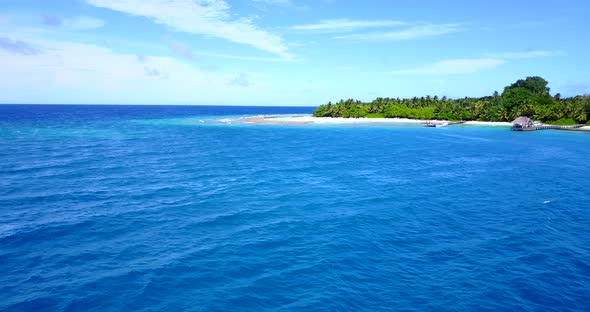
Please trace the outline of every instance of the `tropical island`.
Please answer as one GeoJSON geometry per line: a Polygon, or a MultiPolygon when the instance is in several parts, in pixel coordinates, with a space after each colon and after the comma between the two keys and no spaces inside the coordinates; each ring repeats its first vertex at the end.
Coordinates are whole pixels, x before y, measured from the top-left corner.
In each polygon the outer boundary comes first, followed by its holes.
{"type": "Polygon", "coordinates": [[[410,99],[390,98],[378,98],[368,103],[352,99],[321,105],[313,112],[313,117],[368,118],[401,118],[427,120],[471,121],[494,122],[509,122],[521,116],[526,116],[546,124],[563,125],[583,124],[590,125],[588,118],[590,114],[590,95],[582,95],[564,98],[558,93],[552,96],[546,80],[537,76],[519,80],[505,87],[501,95],[496,91],[493,95],[477,98],[468,97],[457,99],[441,98],[437,96],[415,97],[410,99]]]}

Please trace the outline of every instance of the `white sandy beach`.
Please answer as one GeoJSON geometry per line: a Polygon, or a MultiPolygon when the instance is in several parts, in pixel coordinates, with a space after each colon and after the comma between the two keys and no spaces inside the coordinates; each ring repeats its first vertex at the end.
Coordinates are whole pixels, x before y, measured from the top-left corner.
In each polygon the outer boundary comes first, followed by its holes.
{"type": "Polygon", "coordinates": [[[463,124],[465,125],[469,125],[488,126],[511,126],[513,125],[509,122],[495,122],[477,121],[468,121],[463,124]]]}
{"type": "MultiPolygon", "coordinates": [[[[249,123],[270,124],[297,125],[314,124],[382,124],[424,124],[430,120],[425,120],[401,118],[340,118],[322,117],[283,115],[273,115],[271,116],[261,116],[245,117],[233,121],[249,123]]],[[[466,121],[460,125],[477,126],[508,127],[513,125],[509,122],[497,122],[475,121],[466,121]]],[[[585,126],[580,128],[575,129],[575,131],[590,131],[590,126],[585,126]]]]}
{"type": "MultiPolygon", "coordinates": [[[[427,120],[401,118],[339,118],[323,117],[301,116],[282,116],[278,115],[276,116],[264,116],[248,117],[240,119],[240,121],[250,123],[282,124],[377,124],[381,123],[396,124],[394,123],[403,124],[423,124],[429,121],[427,120]]],[[[469,121],[464,123],[464,125],[489,126],[511,126],[511,123],[505,122],[491,122],[469,121]]]]}
{"type": "Polygon", "coordinates": [[[292,122],[305,123],[328,124],[355,124],[362,123],[360,124],[373,123],[425,123],[427,120],[423,120],[400,118],[342,118],[320,117],[304,116],[292,117],[283,117],[269,118],[277,122],[292,122]]]}

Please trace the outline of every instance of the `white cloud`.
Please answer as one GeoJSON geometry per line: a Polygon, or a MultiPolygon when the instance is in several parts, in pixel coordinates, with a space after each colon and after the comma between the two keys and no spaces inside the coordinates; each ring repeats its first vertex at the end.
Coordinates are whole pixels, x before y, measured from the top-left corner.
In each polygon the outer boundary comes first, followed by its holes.
{"type": "Polygon", "coordinates": [[[59,17],[52,15],[43,15],[42,18],[42,23],[47,26],[56,27],[58,27],[62,25],[63,24],[63,20],[59,17]]]}
{"type": "Polygon", "coordinates": [[[497,67],[505,63],[505,61],[501,59],[485,58],[480,59],[466,59],[446,60],[423,66],[415,68],[395,71],[394,73],[408,75],[450,75],[469,74],[497,67]]]}
{"type": "Polygon", "coordinates": [[[454,75],[475,73],[481,71],[495,68],[504,64],[509,60],[520,59],[524,59],[564,55],[566,54],[562,51],[530,50],[532,51],[521,52],[489,53],[486,58],[474,59],[462,59],[446,60],[414,68],[395,71],[392,73],[408,75],[454,75]]]}
{"type": "Polygon", "coordinates": [[[52,27],[62,27],[68,30],[75,30],[73,31],[82,30],[87,30],[100,28],[105,25],[104,21],[96,18],[85,16],[79,16],[71,18],[64,19],[58,16],[52,15],[42,15],[42,23],[47,26],[52,27]]]}
{"type": "Polygon", "coordinates": [[[339,19],[331,19],[329,20],[323,20],[318,23],[314,24],[310,24],[298,25],[291,27],[293,30],[308,31],[330,31],[334,32],[341,31],[348,31],[356,29],[367,28],[373,28],[388,27],[408,25],[408,23],[404,22],[388,20],[381,20],[371,21],[361,20],[339,19]]]}
{"type": "Polygon", "coordinates": [[[194,53],[182,43],[177,41],[174,41],[169,44],[169,46],[172,52],[176,54],[185,58],[192,59],[194,58],[194,53]]]}
{"type": "Polygon", "coordinates": [[[74,18],[68,19],[63,20],[63,26],[70,29],[75,30],[87,30],[100,28],[105,25],[104,21],[95,18],[84,16],[79,16],[74,18]]]}
{"type": "Polygon", "coordinates": [[[251,0],[254,2],[263,3],[272,5],[285,6],[289,6],[293,5],[293,4],[291,0],[251,0]]]}
{"type": "Polygon", "coordinates": [[[460,31],[460,28],[458,24],[430,24],[426,25],[418,25],[408,28],[400,30],[386,32],[370,33],[354,34],[338,36],[334,37],[334,39],[354,40],[361,41],[369,40],[378,41],[395,41],[410,40],[447,34],[460,31]]]}
{"type": "Polygon", "coordinates": [[[536,58],[545,57],[562,56],[567,54],[563,51],[559,51],[539,50],[528,50],[530,51],[516,52],[492,53],[488,54],[489,57],[497,58],[510,59],[521,59],[536,58]]]}
{"type": "MultiPolygon", "coordinates": [[[[17,41],[28,46],[39,47],[39,52],[33,56],[0,49],[0,67],[2,71],[0,78],[1,102],[45,103],[49,102],[72,103],[110,103],[114,104],[131,103],[156,104],[186,103],[199,104],[232,103],[251,103],[272,92],[262,91],[268,86],[260,76],[257,81],[253,81],[250,74],[245,78],[234,72],[225,72],[204,70],[198,65],[183,62],[171,57],[118,53],[100,46],[56,40],[41,39],[37,37],[29,37],[17,41]],[[228,81],[235,81],[244,87],[240,88],[228,86],[228,81]]],[[[7,35],[0,33],[0,37],[7,35]]]]}
{"type": "Polygon", "coordinates": [[[40,53],[40,50],[36,47],[26,42],[18,40],[14,40],[10,38],[0,37],[0,49],[9,52],[17,54],[26,55],[35,55],[40,53]]]}
{"type": "Polygon", "coordinates": [[[86,0],[87,4],[149,18],[160,24],[166,25],[178,31],[206,35],[221,38],[237,43],[249,45],[259,49],[283,56],[289,56],[286,45],[281,37],[257,28],[250,19],[233,19],[230,13],[230,8],[226,1],[222,0],[86,0]]]}
{"type": "Polygon", "coordinates": [[[248,75],[245,73],[239,73],[235,78],[228,82],[228,86],[248,87],[254,84],[250,81],[250,80],[248,75]]]}
{"type": "Polygon", "coordinates": [[[272,6],[277,7],[293,9],[301,11],[310,9],[310,7],[306,5],[302,5],[298,4],[291,0],[251,0],[250,5],[255,8],[269,14],[271,13],[270,7],[272,6]]]}
{"type": "Polygon", "coordinates": [[[192,54],[200,56],[217,58],[228,59],[240,60],[249,61],[272,62],[293,62],[299,60],[291,57],[261,57],[242,55],[237,55],[212,52],[196,51],[192,54]]]}
{"type": "Polygon", "coordinates": [[[230,59],[248,61],[273,62],[291,62],[296,60],[295,58],[287,57],[261,57],[242,55],[222,53],[202,51],[192,50],[181,42],[177,41],[171,41],[168,46],[173,53],[184,58],[189,59],[195,59],[195,56],[204,57],[208,57],[226,59],[230,59]]]}

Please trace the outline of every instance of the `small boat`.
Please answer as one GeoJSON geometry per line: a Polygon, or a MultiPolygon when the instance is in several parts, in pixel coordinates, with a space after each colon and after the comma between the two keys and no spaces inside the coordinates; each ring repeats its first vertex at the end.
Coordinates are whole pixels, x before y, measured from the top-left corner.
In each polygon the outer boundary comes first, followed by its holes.
{"type": "Polygon", "coordinates": [[[445,127],[449,125],[449,122],[447,121],[427,121],[425,125],[427,127],[445,127]]]}

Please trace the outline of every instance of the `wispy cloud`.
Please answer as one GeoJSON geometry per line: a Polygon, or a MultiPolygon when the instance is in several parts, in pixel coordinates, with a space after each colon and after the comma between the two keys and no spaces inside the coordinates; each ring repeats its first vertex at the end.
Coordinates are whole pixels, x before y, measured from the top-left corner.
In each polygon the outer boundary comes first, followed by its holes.
{"type": "Polygon", "coordinates": [[[487,54],[487,56],[495,58],[510,59],[521,59],[536,58],[545,57],[562,56],[567,54],[563,51],[557,50],[558,51],[542,50],[531,50],[527,51],[517,52],[491,53],[487,54]]]}
{"type": "Polygon", "coordinates": [[[294,3],[290,0],[251,0],[254,2],[267,4],[271,5],[286,6],[292,6],[293,4],[294,3]]]}
{"type": "Polygon", "coordinates": [[[146,76],[153,77],[164,79],[168,79],[168,75],[166,73],[160,72],[162,71],[156,68],[148,67],[147,66],[143,69],[145,69],[146,76]]]}
{"type": "Polygon", "coordinates": [[[52,15],[43,15],[42,18],[42,23],[47,26],[56,27],[61,26],[63,22],[63,21],[60,17],[52,15]]]}
{"type": "Polygon", "coordinates": [[[232,86],[247,87],[252,86],[253,84],[250,80],[248,75],[244,73],[239,73],[237,76],[230,81],[229,80],[228,85],[232,86]]]}
{"type": "Polygon", "coordinates": [[[331,19],[327,20],[323,20],[318,23],[312,24],[308,24],[292,26],[291,29],[295,30],[304,31],[325,31],[334,32],[349,31],[357,29],[368,28],[375,28],[388,27],[408,25],[408,23],[399,21],[387,20],[377,20],[373,21],[363,20],[337,19],[331,19]]]}
{"type": "Polygon", "coordinates": [[[169,46],[171,51],[176,54],[185,58],[191,59],[195,58],[193,52],[180,42],[176,41],[172,41],[169,46]]]}
{"type": "Polygon", "coordinates": [[[276,7],[293,9],[301,11],[305,10],[309,10],[309,6],[299,4],[292,0],[251,0],[250,5],[257,9],[265,12],[266,13],[271,13],[271,7],[276,7]]]}
{"type": "Polygon", "coordinates": [[[363,33],[344,35],[333,37],[335,39],[359,41],[398,41],[419,39],[457,32],[461,30],[459,24],[430,24],[426,25],[418,25],[399,30],[383,32],[363,33]]]}
{"type": "Polygon", "coordinates": [[[263,79],[254,84],[250,78],[252,73],[242,75],[234,71],[222,71],[204,70],[196,64],[180,61],[172,57],[117,52],[108,48],[95,45],[48,39],[27,35],[23,38],[6,40],[7,34],[0,31],[0,67],[3,73],[0,77],[0,83],[3,87],[2,100],[8,102],[26,102],[35,101],[41,103],[56,101],[56,93],[61,95],[59,102],[70,103],[144,103],[217,103],[216,101],[236,102],[240,100],[254,103],[263,94],[262,89],[267,88],[263,79]],[[39,47],[33,56],[24,46],[29,47],[39,47]],[[33,93],[22,91],[36,89],[33,93]],[[221,100],[218,94],[225,94],[221,100]],[[236,88],[236,85],[249,88],[236,88]],[[229,81],[235,84],[229,86],[229,81]]]}
{"type": "Polygon", "coordinates": [[[42,15],[42,23],[47,26],[54,27],[62,27],[66,29],[75,31],[82,30],[88,30],[101,28],[105,25],[104,21],[96,18],[85,16],[79,16],[65,19],[58,16],[50,15],[42,15]]]}
{"type": "Polygon", "coordinates": [[[196,51],[192,53],[199,56],[218,58],[227,59],[241,60],[248,61],[272,62],[293,62],[299,60],[292,57],[262,57],[242,55],[238,55],[222,53],[200,51],[196,51]]]}
{"type": "Polygon", "coordinates": [[[192,50],[181,42],[177,41],[171,41],[168,46],[173,53],[184,58],[190,59],[194,59],[197,57],[207,57],[223,59],[229,59],[247,61],[272,62],[291,62],[297,59],[290,57],[283,57],[279,56],[275,57],[263,57],[243,55],[223,53],[192,50]]]}
{"type": "Polygon", "coordinates": [[[211,36],[228,40],[237,43],[249,45],[258,49],[281,55],[288,55],[287,45],[281,37],[260,29],[248,18],[234,19],[230,13],[230,7],[226,1],[222,0],[152,0],[148,1],[142,0],[86,0],[87,3],[98,7],[105,8],[130,14],[149,18],[160,24],[166,25],[178,31],[211,36]]]}
{"type": "Polygon", "coordinates": [[[74,30],[87,30],[100,28],[105,25],[104,21],[96,18],[85,16],[79,16],[71,19],[66,19],[63,24],[64,27],[74,30]]]}
{"type": "Polygon", "coordinates": [[[525,59],[565,55],[565,52],[561,51],[533,50],[520,52],[488,53],[485,58],[473,59],[462,59],[446,60],[414,68],[395,71],[392,73],[408,75],[449,75],[470,74],[485,70],[492,69],[502,65],[512,60],[519,59],[525,59]]]}
{"type": "Polygon", "coordinates": [[[147,56],[146,56],[142,54],[138,54],[137,56],[136,54],[137,60],[138,62],[142,63],[146,63],[147,61],[147,56]]]}
{"type": "Polygon", "coordinates": [[[11,38],[0,37],[0,49],[2,49],[12,53],[24,55],[28,56],[33,55],[39,54],[40,50],[29,43],[23,41],[10,39],[11,38]]]}
{"type": "Polygon", "coordinates": [[[490,58],[483,58],[481,59],[464,59],[446,60],[414,68],[395,71],[393,72],[397,74],[412,75],[455,75],[476,73],[480,71],[495,68],[505,63],[506,60],[490,58]]]}

